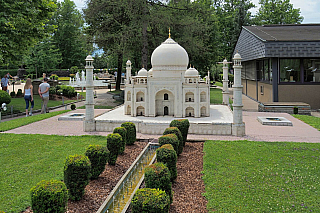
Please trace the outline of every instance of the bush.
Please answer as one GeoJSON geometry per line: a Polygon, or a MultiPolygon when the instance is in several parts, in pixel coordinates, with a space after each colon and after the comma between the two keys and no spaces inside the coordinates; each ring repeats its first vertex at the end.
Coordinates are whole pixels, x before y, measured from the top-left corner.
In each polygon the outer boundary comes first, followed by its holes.
{"type": "Polygon", "coordinates": [[[20,89],[18,89],[16,96],[18,97],[22,97],[23,95],[22,90],[20,89]]]}
{"type": "Polygon", "coordinates": [[[91,179],[97,179],[101,173],[105,170],[105,167],[109,157],[109,150],[107,150],[107,148],[100,145],[90,145],[86,150],[85,154],[89,159],[91,163],[91,179]]]}
{"type": "Polygon", "coordinates": [[[76,74],[79,70],[77,66],[72,66],[69,71],[71,74],[76,74]]]}
{"type": "Polygon", "coordinates": [[[169,202],[169,198],[165,192],[159,189],[156,189],[145,188],[141,189],[138,189],[135,194],[131,202],[132,208],[132,213],[147,213],[151,212],[156,213],[168,213],[169,211],[169,207],[170,203],[169,202]]]}
{"type": "Polygon", "coordinates": [[[10,95],[13,99],[16,95],[16,94],[13,90],[11,93],[10,91],[10,95]]]}
{"type": "Polygon", "coordinates": [[[170,124],[170,127],[177,127],[180,131],[182,135],[183,139],[183,146],[185,146],[185,143],[187,139],[188,131],[190,125],[188,119],[181,119],[179,120],[172,120],[170,124]]]}
{"type": "Polygon", "coordinates": [[[11,102],[11,98],[10,96],[6,91],[0,90],[0,106],[4,103],[9,104],[11,102]]]}
{"type": "Polygon", "coordinates": [[[122,143],[122,138],[120,134],[117,133],[107,134],[107,147],[110,152],[109,159],[108,158],[108,163],[111,165],[115,165],[117,158],[121,149],[122,143]]]}
{"type": "Polygon", "coordinates": [[[169,135],[164,135],[160,137],[159,137],[158,141],[161,147],[162,146],[166,144],[171,144],[176,152],[177,154],[178,152],[178,148],[179,142],[178,137],[174,134],[167,134],[169,135]]]}
{"type": "Polygon", "coordinates": [[[180,155],[182,153],[183,149],[183,139],[182,135],[180,131],[177,127],[168,127],[170,128],[166,128],[163,134],[164,135],[171,134],[175,134],[178,138],[179,143],[178,146],[178,150],[177,155],[180,155]]]}
{"type": "Polygon", "coordinates": [[[177,177],[177,155],[174,149],[171,144],[165,144],[156,150],[156,156],[157,162],[161,162],[165,164],[168,168],[170,172],[171,180],[172,181],[174,181],[177,177]]]}
{"type": "Polygon", "coordinates": [[[121,126],[122,127],[126,128],[127,132],[127,136],[126,143],[128,145],[133,145],[136,140],[136,128],[134,123],[130,122],[124,122],[126,123],[122,123],[121,126]]]}
{"type": "Polygon", "coordinates": [[[40,182],[30,190],[31,192],[31,203],[32,209],[34,213],[62,213],[66,212],[67,208],[68,198],[68,191],[66,186],[62,181],[52,180],[49,181],[43,180],[40,182]]]}
{"type": "Polygon", "coordinates": [[[50,87],[49,90],[49,95],[55,95],[56,93],[56,88],[54,87],[50,87]]]}
{"type": "Polygon", "coordinates": [[[66,160],[64,168],[64,181],[66,185],[69,190],[69,195],[71,200],[80,200],[84,194],[86,185],[89,183],[91,168],[91,164],[89,159],[87,156],[77,155],[73,155],[75,156],[70,156],[66,158],[66,160]]]}
{"type": "Polygon", "coordinates": [[[71,110],[75,110],[76,109],[76,105],[75,104],[71,104],[71,110]]]}
{"type": "Polygon", "coordinates": [[[121,135],[122,139],[122,143],[121,148],[119,154],[123,154],[125,150],[127,136],[127,132],[126,128],[122,127],[116,127],[113,132],[113,133],[117,133],[121,135]]]}
{"type": "Polygon", "coordinates": [[[74,87],[71,86],[61,85],[59,90],[62,90],[63,96],[71,98],[76,96],[77,94],[77,92],[76,92],[74,87]]]}
{"type": "Polygon", "coordinates": [[[146,167],[145,170],[145,184],[146,188],[152,188],[164,190],[169,197],[170,201],[171,204],[173,196],[170,172],[167,166],[162,163],[158,162],[156,163],[146,167]]]}

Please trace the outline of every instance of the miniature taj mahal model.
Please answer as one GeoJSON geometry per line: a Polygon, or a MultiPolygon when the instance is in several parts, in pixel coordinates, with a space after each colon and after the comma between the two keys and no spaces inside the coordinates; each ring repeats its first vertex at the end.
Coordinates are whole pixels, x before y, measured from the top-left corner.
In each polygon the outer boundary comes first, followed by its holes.
{"type": "Polygon", "coordinates": [[[182,47],[170,37],[153,51],[151,58],[152,68],[148,71],[142,68],[136,76],[131,76],[131,61],[127,61],[125,88],[125,93],[124,112],[126,115],[151,117],[162,116],[171,116],[180,118],[189,117],[208,117],[210,113],[210,82],[208,76],[205,81],[200,78],[198,71],[194,68],[187,69],[189,62],[189,58],[186,50],[182,47]]]}

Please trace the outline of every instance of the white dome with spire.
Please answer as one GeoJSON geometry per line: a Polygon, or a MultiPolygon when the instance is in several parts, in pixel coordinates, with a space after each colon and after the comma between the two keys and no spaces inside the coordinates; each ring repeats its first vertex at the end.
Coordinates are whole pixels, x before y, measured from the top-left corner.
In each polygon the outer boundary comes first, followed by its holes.
{"type": "Polygon", "coordinates": [[[189,58],[187,53],[185,49],[179,45],[179,44],[169,37],[169,38],[154,50],[151,57],[151,63],[153,68],[157,67],[170,66],[178,66],[187,68],[189,62],[189,58]]]}
{"type": "Polygon", "coordinates": [[[199,75],[198,71],[194,68],[192,68],[190,67],[187,71],[186,69],[185,76],[186,77],[199,77],[199,75]]]}
{"type": "Polygon", "coordinates": [[[147,73],[148,73],[146,69],[144,68],[143,68],[140,70],[139,71],[137,75],[139,77],[147,77],[147,73]]]}

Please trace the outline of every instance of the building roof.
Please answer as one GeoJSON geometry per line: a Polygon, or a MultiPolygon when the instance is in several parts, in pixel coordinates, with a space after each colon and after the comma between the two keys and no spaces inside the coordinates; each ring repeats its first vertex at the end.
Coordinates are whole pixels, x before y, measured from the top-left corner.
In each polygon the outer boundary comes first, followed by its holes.
{"type": "Polygon", "coordinates": [[[263,41],[320,41],[320,24],[301,24],[299,25],[275,25],[253,26],[243,26],[243,28],[258,38],[263,41]]]}

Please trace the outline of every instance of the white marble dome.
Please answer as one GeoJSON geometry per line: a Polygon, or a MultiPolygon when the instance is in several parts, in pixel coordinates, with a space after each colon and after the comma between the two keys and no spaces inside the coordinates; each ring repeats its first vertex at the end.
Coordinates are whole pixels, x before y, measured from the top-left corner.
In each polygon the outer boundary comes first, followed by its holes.
{"type": "Polygon", "coordinates": [[[189,58],[187,53],[185,49],[172,39],[170,38],[169,38],[154,50],[151,57],[151,61],[152,67],[163,66],[183,66],[187,68],[189,62],[189,58]]]}
{"type": "Polygon", "coordinates": [[[148,73],[146,69],[144,68],[143,68],[140,70],[139,71],[137,75],[139,77],[147,77],[147,73],[148,73]]]}
{"type": "Polygon", "coordinates": [[[198,71],[194,68],[188,68],[190,69],[186,70],[185,75],[185,77],[199,77],[199,75],[198,71]]]}

